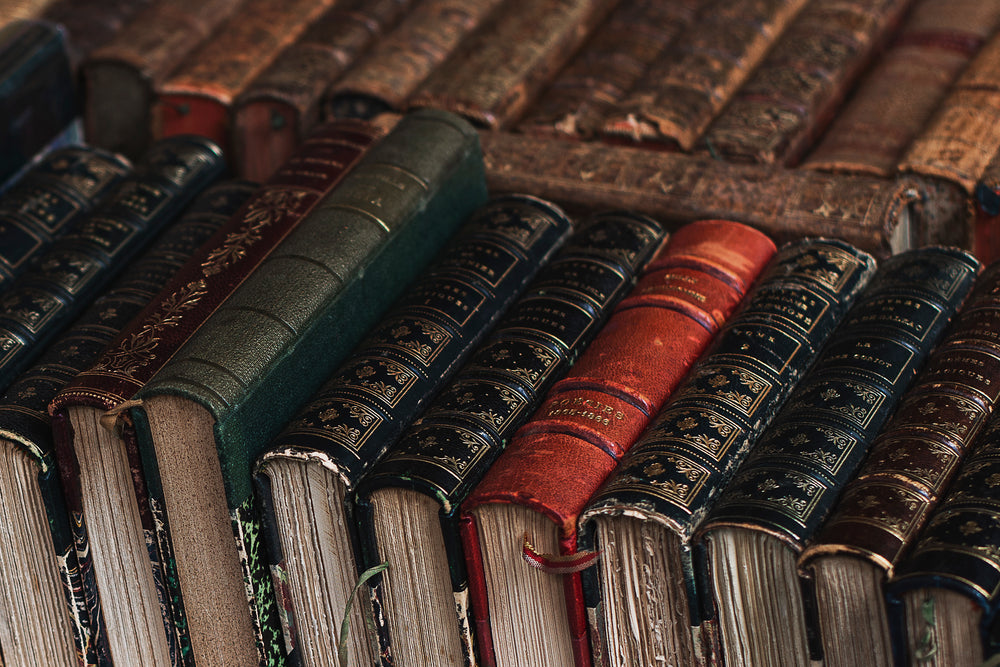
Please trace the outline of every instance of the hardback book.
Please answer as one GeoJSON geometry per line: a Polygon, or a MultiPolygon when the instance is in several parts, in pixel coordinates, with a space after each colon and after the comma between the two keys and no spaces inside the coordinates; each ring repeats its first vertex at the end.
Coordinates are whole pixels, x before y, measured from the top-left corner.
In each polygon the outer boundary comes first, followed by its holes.
{"type": "Polygon", "coordinates": [[[217,202],[217,214],[230,213],[220,229],[188,258],[183,268],[162,285],[158,294],[107,347],[102,355],[56,394],[50,406],[60,458],[70,492],[68,500],[78,530],[77,541],[87,546],[91,565],[106,596],[121,610],[106,622],[108,634],[121,648],[118,652],[132,656],[127,664],[157,664],[173,650],[172,640],[182,656],[190,653],[181,606],[165,584],[173,581],[170,546],[155,526],[164,519],[152,510],[138,457],[134,426],[123,407],[269,254],[332,189],[382,133],[364,122],[343,121],[320,126],[275,175],[241,202],[231,198],[217,202]],[[164,618],[169,632],[164,636],[164,618]]]}
{"type": "Polygon", "coordinates": [[[545,134],[556,133],[574,138],[591,139],[598,135],[606,117],[610,115],[650,64],[679,34],[690,26],[703,0],[685,0],[678,2],[661,2],[657,0],[633,0],[619,3],[603,23],[599,24],[573,58],[538,96],[517,125],[519,131],[545,134]]]}
{"type": "Polygon", "coordinates": [[[409,108],[427,106],[446,109],[464,116],[479,125],[495,129],[512,125],[534,101],[540,91],[570,59],[586,38],[606,17],[617,0],[506,0],[501,11],[495,12],[474,32],[461,42],[444,63],[432,71],[409,101],[409,108]]]}
{"type": "Polygon", "coordinates": [[[775,252],[774,243],[761,232],[736,222],[711,220],[694,222],[677,230],[566,376],[554,383],[534,415],[515,433],[507,447],[461,504],[461,534],[481,660],[484,665],[591,665],[591,654],[579,572],[575,568],[588,564],[594,556],[577,551],[577,521],[580,511],[687,373],[775,252]]]}
{"type": "Polygon", "coordinates": [[[976,235],[974,245],[976,255],[985,265],[1000,259],[1000,150],[999,148],[985,168],[976,186],[974,194],[974,210],[976,235]]]}
{"type": "Polygon", "coordinates": [[[805,595],[796,562],[808,540],[815,534],[864,457],[872,440],[887,422],[972,285],[978,263],[970,254],[955,248],[931,247],[901,253],[885,260],[811,368],[751,450],[695,532],[694,542],[700,561],[696,566],[707,605],[717,615],[722,657],[726,665],[808,665],[820,656],[811,617],[811,596],[805,595]]]}
{"type": "MultiPolygon", "coordinates": [[[[433,264],[403,296],[267,448],[254,471],[264,516],[272,574],[279,599],[289,599],[283,630],[291,651],[305,664],[321,664],[337,652],[341,620],[359,576],[354,512],[349,498],[359,477],[391,446],[453,374],[571,232],[571,222],[560,209],[534,198],[511,195],[494,199],[476,210],[433,264]]],[[[348,650],[354,664],[398,663],[385,646],[379,646],[368,628],[374,617],[362,599],[351,612],[348,650]]]]}
{"type": "Polygon", "coordinates": [[[503,4],[502,0],[422,0],[413,7],[394,29],[387,32],[373,47],[325,92],[324,113],[329,117],[354,117],[370,119],[381,113],[403,111],[412,95],[435,68],[441,65],[463,40],[503,4]]]}
{"type": "Polygon", "coordinates": [[[841,0],[837,2],[810,2],[802,9],[713,122],[699,142],[698,148],[723,159],[742,161],[795,165],[826,128],[860,75],[878,56],[913,0],[841,0]]]}
{"type": "Polygon", "coordinates": [[[693,533],[730,477],[817,357],[820,350],[875,272],[875,259],[838,239],[805,239],[782,246],[741,305],[654,420],[587,504],[579,520],[578,548],[583,552],[601,550],[598,562],[581,572],[595,665],[718,664],[713,618],[705,616],[694,575],[693,533]]]}
{"type": "Polygon", "coordinates": [[[1000,400],[1000,348],[996,334],[1000,308],[1000,265],[994,265],[978,277],[974,289],[943,340],[938,345],[892,419],[873,444],[856,476],[845,488],[830,517],[799,558],[799,569],[811,580],[825,665],[879,664],[894,665],[883,589],[906,550],[911,548],[929,513],[938,505],[963,458],[1000,400]]]}
{"type": "MultiPolygon", "coordinates": [[[[186,255],[210,235],[219,221],[203,215],[196,217],[189,213],[166,230],[149,249],[135,260],[105,293],[98,297],[48,349],[31,368],[19,376],[0,399],[0,437],[4,460],[0,482],[5,501],[0,508],[0,596],[8,622],[0,624],[0,640],[6,665],[111,665],[106,632],[94,588],[84,581],[89,574],[88,551],[79,541],[60,480],[61,455],[56,450],[47,405],[54,395],[79,372],[95,361],[105,346],[147,302],[181,265],[186,255]]],[[[189,210],[194,212],[205,197],[219,197],[223,186],[213,186],[189,210]]],[[[151,664],[122,659],[117,664],[151,664]]]]}
{"type": "Polygon", "coordinates": [[[409,10],[412,0],[349,0],[335,3],[292,44],[287,47],[239,93],[233,103],[231,147],[236,171],[247,178],[264,181],[293,154],[298,146],[322,120],[322,101],[328,88],[338,79],[409,10]]]}
{"type": "Polygon", "coordinates": [[[56,239],[89,214],[122,180],[131,170],[131,163],[122,156],[88,146],[74,146],[59,149],[47,155],[29,169],[0,199],[0,292],[9,287],[15,278],[26,271],[33,260],[46,251],[56,239]]]}
{"type": "Polygon", "coordinates": [[[53,0],[3,0],[0,3],[0,16],[4,17],[5,22],[27,19],[37,19],[39,16],[53,0]]]}
{"type": "Polygon", "coordinates": [[[931,667],[975,667],[1000,652],[996,625],[998,560],[997,509],[998,453],[998,413],[994,411],[989,424],[976,438],[940,502],[927,518],[926,526],[916,535],[916,542],[897,564],[885,590],[897,664],[927,665],[931,667]]]}
{"type": "Polygon", "coordinates": [[[872,174],[879,176],[891,176],[910,143],[924,127],[952,84],[1000,23],[1000,4],[977,0],[917,0],[884,53],[879,56],[859,82],[856,89],[838,112],[818,143],[809,150],[801,164],[805,168],[872,174]]]}
{"type": "Polygon", "coordinates": [[[419,273],[458,226],[487,198],[478,137],[470,124],[447,112],[431,110],[407,115],[355,165],[332,192],[320,202],[136,395],[138,405],[132,409],[151,506],[165,514],[170,541],[195,664],[283,664],[284,649],[274,592],[263,553],[252,485],[252,463],[303,403],[312,396],[391,303],[419,273]]]}
{"type": "Polygon", "coordinates": [[[68,54],[65,33],[55,24],[33,19],[0,23],[0,147],[0,185],[16,176],[35,156],[76,124],[80,114],[80,102],[68,54]]]}
{"type": "Polygon", "coordinates": [[[155,99],[155,90],[196,46],[209,36],[231,14],[240,6],[242,0],[171,0],[167,2],[155,2],[135,16],[112,40],[91,52],[81,65],[85,135],[89,143],[121,153],[132,159],[138,159],[152,145],[152,112],[155,99]]]}
{"type": "Polygon", "coordinates": [[[703,3],[692,25],[652,63],[613,115],[606,120],[603,130],[608,135],[676,147],[686,151],[691,151],[709,124],[761,60],[788,24],[805,4],[807,0],[713,0],[703,3]]]}
{"type": "Polygon", "coordinates": [[[970,233],[964,225],[928,226],[923,214],[928,204],[925,184],[907,177],[892,179],[824,173],[765,165],[739,164],[677,153],[666,153],[645,148],[576,141],[498,131],[482,131],[481,136],[489,186],[492,192],[526,192],[561,204],[572,213],[576,206],[593,210],[629,208],[661,220],[688,221],[711,217],[737,220],[760,229],[780,244],[807,236],[838,237],[880,258],[910,248],[934,242],[968,247],[970,233]]]}
{"type": "Polygon", "coordinates": [[[108,42],[118,33],[131,18],[150,5],[155,0],[55,0],[45,8],[41,15],[42,19],[59,25],[65,30],[67,37],[67,46],[71,66],[76,72],[83,60],[90,52],[108,42]]]}
{"type": "Polygon", "coordinates": [[[189,54],[168,77],[155,87],[156,98],[152,114],[154,138],[191,133],[208,137],[230,152],[230,140],[234,99],[286,47],[295,41],[300,34],[332,4],[334,0],[244,0],[239,9],[217,28],[210,39],[205,40],[189,54]]]}
{"type": "Polygon", "coordinates": [[[389,567],[370,581],[373,607],[381,612],[376,626],[380,644],[395,665],[479,665],[470,610],[468,584],[460,540],[458,509],[463,499],[499,455],[517,428],[530,416],[549,387],[564,374],[604,324],[616,304],[634,285],[638,275],[668,237],[659,222],[631,212],[609,212],[589,216],[579,223],[573,237],[530,286],[443,391],[431,402],[420,418],[361,479],[353,496],[364,570],[385,562],[389,567]]]}
{"type": "Polygon", "coordinates": [[[153,238],[189,204],[198,193],[222,174],[226,166],[217,146],[201,137],[175,137],[155,144],[110,195],[89,215],[60,238],[0,295],[0,387],[5,387],[36,358],[46,345],[96,297],[134,256],[149,244],[153,238]]]}

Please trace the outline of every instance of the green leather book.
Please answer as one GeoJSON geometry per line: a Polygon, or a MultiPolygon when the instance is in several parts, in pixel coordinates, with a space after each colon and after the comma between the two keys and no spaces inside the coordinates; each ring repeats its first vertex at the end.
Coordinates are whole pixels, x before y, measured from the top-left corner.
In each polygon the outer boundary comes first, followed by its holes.
{"type": "Polygon", "coordinates": [[[165,513],[195,664],[284,664],[285,656],[272,584],[261,552],[260,525],[254,511],[250,466],[297,409],[314,393],[465,218],[486,201],[485,173],[477,136],[470,124],[447,112],[426,109],[404,117],[311,212],[139,393],[133,411],[152,507],[165,513]]]}

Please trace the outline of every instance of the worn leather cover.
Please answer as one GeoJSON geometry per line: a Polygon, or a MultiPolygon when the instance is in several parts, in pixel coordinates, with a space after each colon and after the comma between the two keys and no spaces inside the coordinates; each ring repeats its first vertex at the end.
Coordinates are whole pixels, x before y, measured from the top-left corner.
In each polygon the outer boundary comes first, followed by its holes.
{"type": "MultiPolygon", "coordinates": [[[[502,454],[462,504],[462,517],[473,533],[476,507],[488,503],[517,503],[542,514],[558,525],[562,555],[576,553],[576,523],[582,508],[667,399],[743,297],[749,287],[776,251],[773,243],[765,235],[742,224],[725,221],[700,221],[681,228],[648,267],[640,280],[567,375],[552,386],[535,415],[520,428],[502,454]]],[[[504,599],[488,601],[482,571],[472,569],[477,557],[469,553],[474,545],[464,542],[479,641],[484,656],[492,653],[488,618],[504,608],[504,599]]],[[[579,665],[590,665],[590,651],[579,574],[564,575],[574,656],[579,665]]]]}
{"type": "Polygon", "coordinates": [[[53,241],[86,216],[116,187],[131,169],[131,164],[124,157],[92,147],[74,146],[58,149],[30,168],[0,199],[0,290],[6,289],[16,277],[25,271],[33,259],[48,249],[53,241]]]}
{"type": "Polygon", "coordinates": [[[878,55],[913,0],[839,0],[809,3],[788,26],[764,59],[751,74],[705,133],[699,147],[715,156],[733,160],[794,165],[822,133],[861,74],[878,55]]]}
{"type": "Polygon", "coordinates": [[[310,25],[296,41],[282,50],[269,65],[244,87],[233,102],[232,152],[236,170],[247,178],[264,181],[291,156],[298,144],[307,137],[321,121],[321,105],[324,93],[338,79],[408,11],[412,0],[352,0],[336,3],[310,25]]]}
{"type": "MultiPolygon", "coordinates": [[[[403,296],[310,401],[281,432],[260,459],[255,472],[264,513],[273,512],[266,470],[270,462],[283,458],[304,461],[324,467],[341,479],[349,494],[359,479],[391,446],[465,360],[571,232],[571,222],[561,210],[533,197],[509,196],[493,199],[474,213],[435,262],[403,296]]],[[[280,538],[270,526],[265,532],[275,586],[281,591],[288,585],[280,538]]],[[[284,622],[286,637],[297,637],[296,626],[315,623],[309,609],[293,607],[284,622]]],[[[353,507],[348,497],[343,516],[353,540],[357,542],[353,507]]],[[[354,580],[343,582],[345,597],[354,586],[354,580]]],[[[359,554],[345,554],[341,557],[361,563],[359,554]]]]}
{"type": "Polygon", "coordinates": [[[67,46],[72,67],[75,71],[87,55],[96,48],[109,42],[124,26],[131,18],[150,5],[153,0],[56,0],[47,6],[41,15],[42,19],[55,23],[63,27],[68,37],[67,46]]]}
{"type": "MultiPolygon", "coordinates": [[[[445,112],[429,110],[404,117],[299,224],[254,272],[136,395],[137,400],[160,394],[179,395],[203,407],[215,420],[214,430],[234,528],[234,548],[247,555],[243,562],[255,616],[262,661],[280,661],[283,650],[275,599],[261,549],[259,519],[255,516],[251,466],[261,451],[329,375],[466,217],[487,199],[478,135],[464,120],[445,112]]],[[[163,496],[143,411],[136,407],[131,413],[136,423],[144,469],[152,500],[162,504],[163,496]]],[[[166,508],[168,522],[173,508],[166,508]]]]}
{"type": "Polygon", "coordinates": [[[38,355],[46,345],[96,297],[133,257],[145,247],[165,225],[172,221],[197,194],[223,173],[225,164],[217,145],[198,137],[178,137],[157,143],[117,188],[92,214],[57,241],[0,296],[0,386],[4,387],[38,355]]]}
{"type": "Polygon", "coordinates": [[[608,119],[603,131],[610,135],[678,147],[689,152],[709,124],[762,59],[796,13],[806,4],[805,0],[714,0],[703,5],[692,25],[657,58],[624,101],[619,112],[608,119]]]}
{"type": "Polygon", "coordinates": [[[890,175],[912,140],[923,128],[954,81],[994,31],[1000,21],[1000,5],[979,0],[918,0],[888,47],[863,77],[851,97],[840,110],[818,144],[810,149],[801,166],[808,168],[872,174],[882,176],[890,175]]]}
{"type": "MultiPolygon", "coordinates": [[[[578,543],[581,550],[595,549],[602,539],[593,520],[599,516],[625,516],[655,523],[676,535],[683,546],[684,571],[675,574],[686,581],[691,626],[699,626],[703,616],[696,587],[690,546],[693,532],[746,455],[819,354],[820,350],[876,271],[873,257],[839,240],[807,239],[782,246],[736,313],[730,318],[706,353],[597,492],[580,515],[578,543]]],[[[582,572],[593,642],[613,643],[618,639],[601,634],[599,616],[607,601],[601,601],[601,565],[582,572]]],[[[643,604],[644,613],[655,614],[668,611],[643,604]]]]}
{"type": "Polygon", "coordinates": [[[662,2],[658,0],[638,0],[619,3],[603,23],[598,25],[570,62],[562,69],[531,106],[517,128],[523,132],[557,133],[578,138],[594,138],[609,116],[654,59],[683,31],[691,24],[703,0],[684,0],[677,2],[662,2]]]}
{"type": "Polygon", "coordinates": [[[944,225],[939,228],[928,225],[922,213],[925,186],[908,178],[888,180],[862,176],[828,174],[763,165],[735,164],[706,157],[662,152],[640,148],[483,130],[481,136],[491,192],[525,192],[564,204],[594,209],[627,208],[669,221],[689,221],[712,217],[742,221],[765,232],[780,244],[807,236],[838,237],[880,258],[904,249],[933,242],[967,246],[966,226],[944,225]]]}
{"type": "MultiPolygon", "coordinates": [[[[591,216],[581,223],[571,239],[537,278],[455,377],[394,446],[359,482],[355,496],[361,541],[362,568],[381,562],[380,553],[389,548],[417,548],[421,545],[378,545],[370,522],[372,494],[385,487],[401,486],[422,492],[441,501],[441,523],[456,600],[468,598],[468,582],[459,534],[459,504],[500,454],[518,427],[534,412],[548,388],[562,376],[599,331],[614,307],[633,286],[639,273],[667,237],[660,223],[635,213],[613,212],[591,216]]],[[[467,604],[457,608],[456,631],[460,633],[469,664],[477,664],[473,647],[472,622],[467,604]]],[[[381,608],[383,577],[372,581],[372,595],[376,608],[381,608]]],[[[388,628],[380,627],[380,642],[391,644],[388,628]]]]}
{"type": "Polygon", "coordinates": [[[974,249],[977,256],[985,265],[1000,259],[1000,148],[987,165],[976,186],[973,199],[974,203],[974,226],[976,231],[974,249]]]}

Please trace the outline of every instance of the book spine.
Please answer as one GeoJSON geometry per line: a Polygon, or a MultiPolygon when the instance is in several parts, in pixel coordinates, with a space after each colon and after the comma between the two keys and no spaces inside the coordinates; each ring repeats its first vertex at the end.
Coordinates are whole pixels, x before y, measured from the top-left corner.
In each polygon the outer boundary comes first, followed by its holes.
{"type": "Polygon", "coordinates": [[[446,60],[464,38],[478,28],[491,13],[501,4],[500,0],[426,0],[416,4],[395,29],[386,35],[325,94],[324,109],[327,116],[369,118],[386,111],[402,111],[413,93],[430,74],[446,60]]]}
{"type": "Polygon", "coordinates": [[[0,291],[7,289],[16,277],[26,270],[32,260],[50,247],[53,241],[90,213],[121,181],[131,169],[131,164],[123,157],[95,148],[76,146],[60,149],[50,154],[24,174],[0,199],[0,291]]]}
{"type": "Polygon", "coordinates": [[[151,149],[144,160],[94,212],[60,239],[40,258],[32,269],[21,275],[0,299],[0,385],[6,387],[42,350],[121,270],[129,261],[205,187],[220,176],[225,166],[218,147],[206,140],[194,137],[182,137],[160,142],[151,149]]]}
{"type": "Polygon", "coordinates": [[[778,244],[808,236],[839,238],[881,258],[922,243],[962,243],[963,227],[929,228],[921,216],[918,204],[926,187],[908,178],[892,180],[732,163],[707,158],[592,142],[576,142],[504,132],[482,131],[481,136],[490,190],[523,192],[558,202],[567,202],[594,209],[628,208],[663,220],[688,221],[713,217],[743,221],[769,234],[778,244]]]}
{"type": "Polygon", "coordinates": [[[657,56],[692,22],[703,0],[688,0],[665,3],[654,0],[619,3],[603,24],[599,25],[567,66],[563,68],[528,110],[518,126],[521,131],[558,134],[576,138],[593,138],[599,131],[605,120],[657,56]]]}
{"type": "MultiPolygon", "coordinates": [[[[406,486],[440,500],[442,525],[456,602],[468,598],[468,582],[459,538],[458,507],[465,496],[491,466],[519,426],[528,419],[550,386],[560,378],[595,336],[615,306],[633,286],[638,275],[667,237],[660,223],[634,213],[616,212],[594,215],[583,222],[547,268],[543,270],[450,383],[380,461],[360,481],[354,498],[360,534],[361,569],[380,563],[380,552],[371,524],[371,495],[386,486],[406,486]],[[470,403],[467,396],[479,397],[470,403]]],[[[458,628],[467,651],[474,645],[467,604],[457,604],[458,628]]],[[[372,580],[372,596],[376,608],[380,608],[382,577],[372,580]]],[[[392,645],[389,630],[383,623],[378,626],[382,646],[392,645]]],[[[475,664],[473,653],[466,656],[470,664],[475,664]]]]}
{"type": "Polygon", "coordinates": [[[272,63],[252,80],[234,100],[232,148],[237,171],[248,178],[264,181],[291,156],[296,148],[321,121],[321,106],[324,93],[338,79],[409,10],[412,0],[352,0],[336,3],[304,32],[296,42],[283,50],[272,63]]]}
{"type": "Polygon", "coordinates": [[[434,70],[409,102],[411,108],[425,106],[443,108],[462,115],[479,125],[497,129],[514,123],[534,101],[540,91],[568,61],[595,27],[604,20],[615,4],[612,0],[509,0],[502,11],[491,15],[487,24],[464,41],[445,63],[434,70]]]}
{"type": "Polygon", "coordinates": [[[47,412],[48,404],[58,391],[78,373],[93,363],[106,345],[156,293],[160,286],[180,268],[186,256],[209,237],[228,215],[226,209],[216,210],[220,200],[225,201],[231,211],[239,200],[249,194],[251,186],[245,183],[228,183],[211,187],[196,200],[187,214],[167,229],[151,248],[133,262],[111,288],[95,300],[28,370],[21,374],[0,399],[0,435],[18,444],[38,459],[39,483],[44,491],[53,539],[72,616],[78,624],[74,628],[78,649],[86,664],[110,664],[110,658],[104,645],[96,586],[90,578],[89,550],[85,548],[85,533],[77,532],[83,521],[71,486],[66,486],[66,466],[72,459],[71,453],[57,444],[58,436],[65,433],[65,426],[54,423],[47,412]]]}
{"type": "Polygon", "coordinates": [[[620,113],[609,118],[602,129],[608,135],[677,146],[689,152],[709,124],[761,60],[789,22],[805,4],[805,0],[733,1],[717,0],[703,6],[691,28],[682,35],[653,63],[622,104],[620,113]]]}
{"type": "Polygon", "coordinates": [[[975,288],[946,336],[933,353],[886,428],[878,435],[856,477],[847,485],[830,518],[800,558],[801,567],[807,571],[811,560],[828,554],[849,554],[866,559],[885,570],[887,577],[925,522],[928,514],[939,503],[958,466],[1000,398],[1000,388],[993,380],[1000,375],[1000,342],[996,334],[1000,316],[1000,265],[990,267],[977,280],[975,288]]]}
{"type": "Polygon", "coordinates": [[[952,84],[1000,23],[1000,7],[977,0],[923,0],[916,3],[889,47],[860,82],[852,97],[838,113],[818,144],[811,149],[801,164],[805,168],[863,173],[886,177],[893,173],[899,160],[911,142],[921,131],[952,84]]]}
{"type": "Polygon", "coordinates": [[[847,0],[834,3],[809,3],[794,19],[765,58],[753,72],[708,129],[700,142],[700,148],[716,156],[739,161],[793,165],[824,130],[857,78],[874,58],[911,4],[911,0],[847,0]]]}
{"type": "Polygon", "coordinates": [[[973,248],[978,258],[986,265],[1000,259],[1000,150],[998,150],[987,165],[976,186],[974,197],[974,218],[975,236],[973,248]]]}

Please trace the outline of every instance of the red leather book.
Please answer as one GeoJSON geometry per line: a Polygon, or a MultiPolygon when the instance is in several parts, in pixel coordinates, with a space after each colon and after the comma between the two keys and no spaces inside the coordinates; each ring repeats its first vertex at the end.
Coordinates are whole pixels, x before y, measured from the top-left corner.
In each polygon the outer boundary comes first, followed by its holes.
{"type": "Polygon", "coordinates": [[[654,416],[736,306],[776,248],[766,235],[740,223],[713,220],[694,222],[679,229],[564,379],[555,384],[537,413],[521,430],[462,506],[462,533],[481,660],[484,665],[591,665],[579,572],[562,573],[588,561],[586,555],[576,554],[576,520],[585,503],[654,416]],[[559,552],[555,557],[539,556],[537,552],[559,552]]]}

